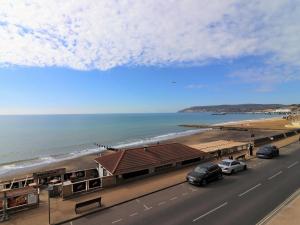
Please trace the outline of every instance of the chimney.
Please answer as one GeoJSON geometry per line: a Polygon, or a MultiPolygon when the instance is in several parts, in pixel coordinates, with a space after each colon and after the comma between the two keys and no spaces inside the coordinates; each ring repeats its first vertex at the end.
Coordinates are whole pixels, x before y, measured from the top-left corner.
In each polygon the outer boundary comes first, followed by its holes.
{"type": "Polygon", "coordinates": [[[147,151],[148,146],[146,144],[144,147],[144,151],[147,151]]]}

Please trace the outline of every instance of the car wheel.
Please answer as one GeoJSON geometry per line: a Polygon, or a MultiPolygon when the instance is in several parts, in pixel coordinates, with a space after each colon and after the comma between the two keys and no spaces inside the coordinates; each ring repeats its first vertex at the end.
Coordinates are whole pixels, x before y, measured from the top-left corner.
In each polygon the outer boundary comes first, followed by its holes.
{"type": "Polygon", "coordinates": [[[204,186],[208,185],[207,184],[207,180],[205,179],[204,179],[201,181],[201,185],[204,186]]]}
{"type": "Polygon", "coordinates": [[[224,179],[223,178],[223,176],[221,172],[218,176],[218,180],[224,179]]]}
{"type": "Polygon", "coordinates": [[[230,174],[232,175],[233,174],[237,172],[233,169],[232,169],[230,174]]]}
{"type": "Polygon", "coordinates": [[[246,170],[247,170],[247,164],[246,166],[245,164],[243,169],[246,170]]]}

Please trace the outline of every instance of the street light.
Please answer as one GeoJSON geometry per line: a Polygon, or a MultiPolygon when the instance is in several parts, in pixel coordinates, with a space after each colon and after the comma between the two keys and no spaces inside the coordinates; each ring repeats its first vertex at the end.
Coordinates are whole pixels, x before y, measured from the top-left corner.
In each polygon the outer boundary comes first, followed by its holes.
{"type": "Polygon", "coordinates": [[[51,185],[49,185],[47,189],[48,191],[48,213],[49,225],[51,224],[51,219],[50,208],[51,210],[50,203],[50,191],[53,191],[53,186],[51,185]]]}

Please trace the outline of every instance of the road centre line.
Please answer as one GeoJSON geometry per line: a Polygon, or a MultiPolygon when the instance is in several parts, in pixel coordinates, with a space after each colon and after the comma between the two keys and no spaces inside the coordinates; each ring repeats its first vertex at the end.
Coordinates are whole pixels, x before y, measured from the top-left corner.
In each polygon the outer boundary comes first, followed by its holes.
{"type": "Polygon", "coordinates": [[[197,191],[197,190],[193,188],[188,188],[193,192],[197,191]]]}
{"type": "Polygon", "coordinates": [[[160,206],[166,203],[164,200],[163,202],[159,202],[158,205],[159,206],[160,206]]]}
{"type": "Polygon", "coordinates": [[[195,222],[200,219],[210,214],[223,207],[227,205],[228,203],[229,202],[225,202],[219,206],[215,208],[200,216],[194,219],[192,222],[195,222]]]}
{"type": "Polygon", "coordinates": [[[276,177],[282,173],[282,171],[279,171],[279,172],[275,174],[268,178],[268,180],[270,180],[276,177]]]}
{"type": "Polygon", "coordinates": [[[114,221],[113,220],[112,224],[117,223],[123,220],[121,219],[119,219],[114,221]]]}
{"type": "Polygon", "coordinates": [[[136,212],[134,213],[133,213],[129,216],[132,217],[138,215],[138,213],[136,212]]]}
{"type": "Polygon", "coordinates": [[[177,199],[179,197],[174,196],[176,197],[171,198],[170,200],[172,201],[177,199]]]}
{"type": "Polygon", "coordinates": [[[260,182],[259,184],[258,184],[244,192],[238,195],[240,197],[241,197],[249,192],[262,185],[260,182]]]}
{"type": "Polygon", "coordinates": [[[144,204],[143,207],[144,205],[144,210],[147,211],[145,210],[149,210],[153,207],[148,207],[148,206],[144,204]]]}
{"type": "Polygon", "coordinates": [[[298,164],[300,162],[298,161],[297,161],[293,163],[287,167],[289,169],[298,164]]]}

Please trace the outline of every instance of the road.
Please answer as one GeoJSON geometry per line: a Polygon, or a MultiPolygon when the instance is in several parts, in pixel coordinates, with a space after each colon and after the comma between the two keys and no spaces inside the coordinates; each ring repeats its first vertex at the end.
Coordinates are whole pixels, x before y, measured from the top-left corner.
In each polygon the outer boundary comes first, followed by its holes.
{"type": "Polygon", "coordinates": [[[67,224],[78,225],[147,225],[168,225],[172,224],[176,225],[197,224],[224,225],[228,224],[233,225],[237,224],[252,225],[258,222],[300,187],[300,144],[296,143],[282,149],[280,157],[273,159],[254,159],[248,162],[249,170],[230,176],[224,176],[223,180],[217,181],[209,184],[205,187],[196,187],[189,184],[185,183],[115,207],[75,220],[67,224]]]}

